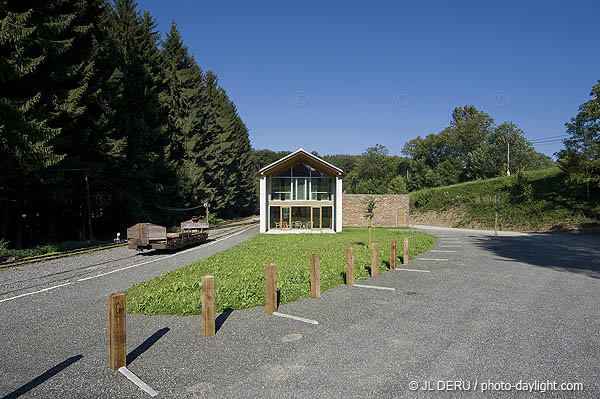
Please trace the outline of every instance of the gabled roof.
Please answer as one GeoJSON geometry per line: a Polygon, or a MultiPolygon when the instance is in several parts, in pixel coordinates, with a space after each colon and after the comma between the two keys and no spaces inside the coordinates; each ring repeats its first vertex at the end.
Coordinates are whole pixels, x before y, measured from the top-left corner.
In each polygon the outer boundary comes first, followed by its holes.
{"type": "Polygon", "coordinates": [[[306,151],[302,148],[299,149],[276,161],[260,169],[256,175],[257,177],[270,174],[275,171],[290,166],[295,162],[299,161],[303,161],[313,166],[318,166],[322,171],[329,172],[330,174],[343,177],[347,175],[343,170],[306,151]]]}

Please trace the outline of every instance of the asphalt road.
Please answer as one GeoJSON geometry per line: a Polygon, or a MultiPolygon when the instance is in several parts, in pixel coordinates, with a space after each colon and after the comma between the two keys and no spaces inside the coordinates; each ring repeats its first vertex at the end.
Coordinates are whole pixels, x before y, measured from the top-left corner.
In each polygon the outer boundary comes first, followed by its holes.
{"type": "MultiPolygon", "coordinates": [[[[220,237],[196,247],[173,253],[150,251],[139,253],[124,247],[41,263],[0,270],[0,397],[129,397],[137,395],[136,388],[122,376],[106,370],[108,338],[107,334],[108,304],[107,296],[111,293],[124,291],[136,282],[144,281],[236,245],[258,233],[258,225],[230,230],[224,237],[222,231],[217,231],[220,237]],[[113,384],[114,378],[118,379],[116,386],[105,389],[113,384]]],[[[134,326],[130,325],[128,330],[129,342],[135,342],[134,326]]]]}
{"type": "MultiPolygon", "coordinates": [[[[360,284],[395,288],[395,291],[340,286],[324,293],[321,299],[304,299],[280,306],[280,312],[319,321],[318,325],[266,315],[263,307],[219,315],[217,336],[209,339],[202,338],[200,317],[127,316],[128,368],[166,398],[292,398],[373,397],[392,398],[440,396],[449,397],[566,397],[595,398],[600,396],[600,307],[600,237],[594,236],[533,234],[503,235],[495,242],[487,232],[420,227],[439,237],[435,247],[400,268],[414,269],[387,272],[360,284]],[[490,391],[482,393],[483,384],[494,385],[523,382],[583,383],[583,392],[558,392],[526,392],[490,391]],[[457,380],[472,391],[453,390],[442,394],[421,389],[436,389],[457,380]],[[417,381],[417,391],[410,390],[410,381],[417,381]]],[[[79,398],[150,397],[122,376],[108,369],[107,294],[127,288],[131,282],[146,279],[178,266],[188,254],[173,258],[0,303],[2,328],[0,395],[23,393],[23,397],[75,397],[79,398]]],[[[251,231],[206,248],[209,253],[231,245],[255,233],[251,231]]],[[[209,255],[202,249],[188,255],[196,258],[209,255]]]]}

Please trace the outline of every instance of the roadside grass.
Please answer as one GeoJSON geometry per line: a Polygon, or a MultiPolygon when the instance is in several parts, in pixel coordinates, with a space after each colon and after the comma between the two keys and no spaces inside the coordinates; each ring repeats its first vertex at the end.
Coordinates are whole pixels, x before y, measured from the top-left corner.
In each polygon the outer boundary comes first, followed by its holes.
{"type": "MultiPolygon", "coordinates": [[[[133,285],[127,292],[127,307],[129,312],[150,315],[164,314],[177,315],[201,315],[201,278],[205,275],[215,275],[216,312],[243,309],[265,305],[265,264],[273,263],[277,264],[277,286],[280,296],[280,304],[310,296],[310,256],[313,252],[320,255],[321,292],[345,283],[345,248],[352,246],[354,250],[356,280],[368,278],[371,264],[371,252],[367,244],[367,228],[345,228],[342,232],[335,234],[286,234],[276,235],[260,234],[234,247],[192,264],[157,277],[151,280],[133,285]]],[[[380,273],[389,270],[390,240],[397,239],[398,264],[401,262],[403,236],[410,236],[411,258],[428,250],[435,244],[435,238],[429,234],[418,232],[392,231],[386,228],[372,228],[373,241],[379,244],[380,273]]]]}
{"type": "Polygon", "coordinates": [[[92,249],[96,246],[106,244],[112,241],[104,241],[94,240],[94,245],[93,247],[88,239],[84,241],[67,241],[55,243],[50,243],[25,249],[9,249],[7,245],[0,245],[0,256],[13,256],[19,259],[28,258],[32,258],[40,256],[58,254],[67,251],[86,248],[92,249]]]}
{"type": "Polygon", "coordinates": [[[563,230],[583,228],[600,224],[600,199],[596,193],[587,201],[584,186],[572,184],[566,180],[566,176],[558,167],[524,173],[521,177],[516,175],[469,182],[417,191],[410,194],[411,200],[411,213],[424,213],[429,211],[444,212],[456,210],[458,214],[465,214],[464,218],[452,227],[459,227],[474,223],[482,227],[493,228],[496,208],[495,197],[499,198],[499,222],[502,229],[541,230],[563,230]]]}

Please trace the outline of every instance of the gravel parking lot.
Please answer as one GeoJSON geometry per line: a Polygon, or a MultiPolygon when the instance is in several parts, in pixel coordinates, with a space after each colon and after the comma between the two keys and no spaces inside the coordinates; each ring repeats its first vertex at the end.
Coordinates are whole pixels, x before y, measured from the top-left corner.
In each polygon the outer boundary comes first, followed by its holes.
{"type": "MultiPolygon", "coordinates": [[[[396,289],[392,291],[340,286],[327,292],[319,299],[304,299],[281,306],[280,312],[319,321],[318,325],[266,315],[262,307],[217,316],[218,335],[209,339],[201,338],[200,317],[127,316],[128,368],[160,393],[158,397],[179,398],[284,397],[288,398],[325,397],[430,397],[438,387],[448,389],[450,381],[462,381],[461,390],[469,386],[469,392],[453,389],[443,395],[453,397],[512,397],[518,392],[501,390],[499,383],[536,382],[583,383],[584,391],[557,391],[542,393],[540,385],[522,397],[538,396],[594,398],[599,396],[600,314],[598,308],[600,281],[599,236],[533,234],[505,235],[495,242],[487,232],[423,227],[439,238],[435,247],[402,268],[359,283],[396,289]],[[483,383],[488,391],[482,394],[483,383]]],[[[127,288],[131,282],[146,279],[171,267],[158,261],[150,273],[143,266],[66,287],[1,303],[2,327],[0,395],[31,397],[150,397],[122,376],[108,369],[107,294],[127,288]]],[[[256,233],[252,230],[220,243],[225,247],[256,233]]],[[[210,251],[222,249],[216,243],[210,251]]],[[[163,261],[177,263],[174,258],[163,261]]]]}

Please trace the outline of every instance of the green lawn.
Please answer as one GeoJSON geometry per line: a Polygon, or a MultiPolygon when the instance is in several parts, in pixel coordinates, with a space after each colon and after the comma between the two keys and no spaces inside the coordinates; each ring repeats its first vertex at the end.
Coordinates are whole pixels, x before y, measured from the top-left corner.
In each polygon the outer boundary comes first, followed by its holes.
{"type": "MultiPolygon", "coordinates": [[[[344,283],[345,263],[345,249],[351,245],[355,249],[355,276],[357,280],[368,278],[371,261],[371,252],[367,245],[367,228],[345,228],[340,234],[318,234],[258,235],[232,248],[148,281],[136,284],[127,291],[127,306],[129,312],[150,315],[162,314],[183,315],[201,315],[201,278],[205,275],[215,275],[216,311],[243,309],[265,305],[265,264],[273,263],[277,264],[277,286],[280,293],[280,304],[310,296],[310,253],[316,253],[320,255],[321,292],[344,283]]],[[[373,228],[373,242],[378,242],[380,249],[380,273],[389,269],[390,251],[390,240],[397,239],[398,262],[401,262],[402,240],[407,234],[411,239],[411,257],[429,250],[435,243],[435,238],[427,233],[394,231],[383,228],[373,228]]]]}

